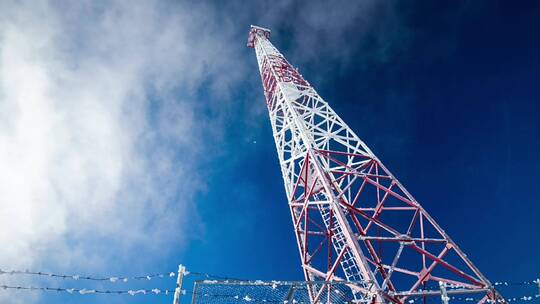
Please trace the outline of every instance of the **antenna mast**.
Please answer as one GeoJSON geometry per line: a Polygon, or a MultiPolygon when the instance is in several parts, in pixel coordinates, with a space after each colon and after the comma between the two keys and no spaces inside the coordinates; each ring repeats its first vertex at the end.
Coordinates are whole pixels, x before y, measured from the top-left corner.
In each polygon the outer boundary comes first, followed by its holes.
{"type": "MultiPolygon", "coordinates": [[[[342,281],[351,282],[350,286],[357,303],[409,303],[415,299],[441,295],[440,282],[453,288],[444,291],[449,294],[469,294],[479,303],[506,303],[493,286],[443,230],[365,144],[330,107],[316,91],[270,42],[270,30],[251,25],[247,46],[255,49],[292,220],[293,227],[299,250],[302,270],[307,281],[342,281]]],[[[320,303],[330,299],[331,284],[314,285],[308,290],[312,303],[320,303]]]]}

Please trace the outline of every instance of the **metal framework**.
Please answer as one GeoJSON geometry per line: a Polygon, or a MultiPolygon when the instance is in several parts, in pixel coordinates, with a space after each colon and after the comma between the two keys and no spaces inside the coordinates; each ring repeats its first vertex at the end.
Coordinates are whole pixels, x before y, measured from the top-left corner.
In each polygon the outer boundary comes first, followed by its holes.
{"type": "MultiPolygon", "coordinates": [[[[252,25],[246,45],[255,49],[263,87],[284,182],[304,275],[307,281],[335,281],[364,282],[351,287],[357,303],[405,303],[416,297],[440,296],[439,282],[449,286],[448,294],[469,293],[480,303],[505,302],[489,281],[366,145],[328,105],[302,76],[269,41],[270,30],[252,25]]],[[[318,288],[309,288],[311,303],[330,302],[331,284],[318,288]]]]}

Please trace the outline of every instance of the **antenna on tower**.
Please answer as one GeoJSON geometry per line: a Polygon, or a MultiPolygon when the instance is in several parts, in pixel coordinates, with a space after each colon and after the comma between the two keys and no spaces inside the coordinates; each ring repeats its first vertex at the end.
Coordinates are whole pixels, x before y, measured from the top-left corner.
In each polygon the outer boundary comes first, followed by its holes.
{"type": "Polygon", "coordinates": [[[247,46],[252,48],[254,47],[256,35],[260,35],[265,38],[268,39],[270,38],[270,30],[266,28],[260,27],[255,25],[251,25],[251,29],[248,36],[248,41],[247,46]]]}

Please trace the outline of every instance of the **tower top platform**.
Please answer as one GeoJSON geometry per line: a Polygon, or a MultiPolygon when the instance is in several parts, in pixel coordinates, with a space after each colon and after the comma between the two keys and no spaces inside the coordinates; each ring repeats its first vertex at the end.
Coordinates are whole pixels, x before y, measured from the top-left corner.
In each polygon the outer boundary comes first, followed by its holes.
{"type": "Polygon", "coordinates": [[[251,28],[249,33],[248,38],[247,46],[253,48],[254,48],[255,38],[257,34],[261,35],[269,39],[271,31],[269,29],[254,25],[251,25],[251,28]]]}

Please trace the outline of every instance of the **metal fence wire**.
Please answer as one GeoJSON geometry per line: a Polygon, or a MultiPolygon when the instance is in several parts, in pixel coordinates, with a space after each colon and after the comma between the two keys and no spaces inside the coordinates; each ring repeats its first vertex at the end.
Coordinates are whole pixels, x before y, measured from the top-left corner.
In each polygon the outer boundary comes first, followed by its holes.
{"type": "MultiPolygon", "coordinates": [[[[318,303],[361,303],[355,300],[355,296],[351,288],[357,285],[355,282],[316,282],[294,281],[264,281],[204,280],[195,282],[193,291],[192,304],[211,304],[226,303],[231,304],[240,303],[244,304],[249,303],[271,303],[294,304],[311,304],[310,297],[318,296],[318,303]]],[[[358,286],[361,286],[359,281],[358,286]]]]}

